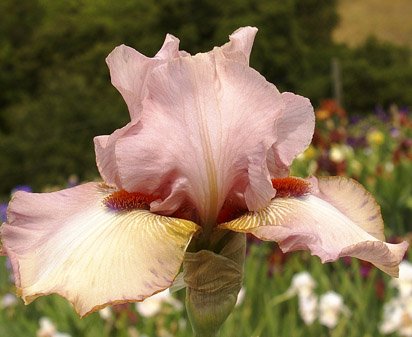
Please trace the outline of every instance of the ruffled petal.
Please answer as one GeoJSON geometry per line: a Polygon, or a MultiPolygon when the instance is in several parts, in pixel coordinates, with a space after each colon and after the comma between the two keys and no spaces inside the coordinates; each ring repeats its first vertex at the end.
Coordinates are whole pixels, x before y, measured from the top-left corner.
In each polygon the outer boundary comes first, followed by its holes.
{"type": "Polygon", "coordinates": [[[230,42],[226,43],[222,48],[224,54],[226,58],[248,65],[251,52],[256,33],[259,30],[255,27],[251,27],[243,27],[238,29],[229,36],[230,42]]]}
{"type": "Polygon", "coordinates": [[[393,277],[398,275],[398,266],[408,246],[406,242],[398,244],[390,244],[382,241],[383,237],[383,228],[379,208],[369,193],[359,184],[350,179],[338,177],[333,177],[325,179],[311,179],[313,192],[299,197],[274,198],[267,208],[260,211],[247,214],[230,222],[219,225],[222,228],[251,233],[263,240],[277,241],[283,251],[306,249],[310,250],[312,254],[319,256],[323,262],[333,261],[343,256],[353,256],[370,262],[393,277]]]}
{"type": "MultiPolygon", "coordinates": [[[[125,189],[131,191],[138,190],[147,193],[159,192],[163,200],[169,196],[172,182],[180,178],[180,188],[198,211],[203,222],[214,221],[229,191],[238,184],[243,186],[243,191],[249,190],[246,202],[251,209],[258,209],[265,206],[274,194],[266,164],[266,153],[276,139],[275,122],[284,107],[282,98],[276,87],[268,82],[256,71],[238,62],[227,60],[218,48],[212,53],[200,54],[171,61],[154,69],[148,81],[149,94],[145,101],[139,130],[136,135],[119,139],[116,145],[116,157],[118,161],[121,182],[125,189]],[[255,195],[259,195],[259,201],[254,200],[255,195]]],[[[162,205],[157,205],[157,211],[162,211],[162,205]]],[[[169,198],[168,209],[171,202],[169,198]]]]}
{"type": "Polygon", "coordinates": [[[153,69],[157,66],[171,59],[183,56],[187,54],[179,51],[179,39],[167,33],[164,44],[154,58],[148,58],[132,48],[122,45],[115,48],[106,59],[110,72],[112,83],[119,91],[122,95],[128,107],[132,121],[124,127],[115,131],[110,135],[97,136],[94,140],[97,166],[102,177],[109,184],[115,185],[120,187],[120,181],[118,177],[117,163],[114,151],[114,147],[117,140],[121,137],[127,136],[132,130],[136,126],[136,122],[140,119],[142,107],[142,101],[147,93],[147,79],[153,69]]]}
{"type": "Polygon", "coordinates": [[[134,134],[137,127],[136,121],[132,121],[122,128],[116,130],[110,135],[106,135],[98,136],[94,138],[94,144],[95,148],[96,160],[97,167],[101,176],[106,183],[110,185],[116,186],[120,188],[121,186],[119,175],[117,162],[115,154],[115,147],[116,143],[119,138],[134,134]]]}
{"type": "Polygon", "coordinates": [[[179,56],[179,39],[167,33],[163,46],[154,58],[149,58],[143,55],[134,49],[130,47],[123,45],[116,47],[109,55],[106,59],[110,72],[112,83],[119,91],[123,97],[129,109],[132,120],[140,118],[142,106],[142,101],[146,93],[146,81],[153,68],[171,59],[179,56]]]}
{"type": "Polygon", "coordinates": [[[178,273],[187,246],[198,225],[188,221],[156,215],[145,210],[117,211],[108,208],[103,201],[112,191],[98,183],[89,183],[69,189],[51,193],[35,194],[17,192],[9,206],[8,221],[2,228],[2,239],[6,253],[11,260],[18,290],[27,304],[39,296],[54,293],[62,295],[72,303],[79,314],[83,316],[110,304],[141,300],[170,286],[178,273]]]}
{"type": "Polygon", "coordinates": [[[285,104],[285,108],[284,112],[277,122],[277,141],[269,151],[268,156],[268,166],[271,173],[272,177],[281,177],[286,175],[289,167],[292,163],[295,157],[304,151],[309,145],[312,139],[315,125],[315,118],[314,111],[309,99],[289,92],[283,92],[282,97],[285,104]]]}

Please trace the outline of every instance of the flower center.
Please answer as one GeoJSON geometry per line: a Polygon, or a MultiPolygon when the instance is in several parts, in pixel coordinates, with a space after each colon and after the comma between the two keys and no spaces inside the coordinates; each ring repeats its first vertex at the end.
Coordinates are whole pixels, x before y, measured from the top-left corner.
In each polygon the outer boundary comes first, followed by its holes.
{"type": "Polygon", "coordinates": [[[299,197],[309,193],[310,191],[310,183],[301,178],[291,177],[287,177],[285,178],[280,178],[272,179],[272,186],[276,189],[276,193],[275,198],[299,197]]]}
{"type": "Polygon", "coordinates": [[[241,207],[234,205],[231,203],[226,201],[220,211],[217,218],[216,223],[219,224],[226,222],[228,222],[237,218],[244,214],[249,210],[245,209],[242,209],[241,207]]]}
{"type": "Polygon", "coordinates": [[[149,195],[138,192],[128,192],[124,190],[121,190],[114,192],[107,196],[102,202],[109,208],[113,210],[121,211],[126,210],[124,211],[129,211],[137,209],[143,209],[150,210],[150,203],[159,198],[152,195],[149,195]]]}

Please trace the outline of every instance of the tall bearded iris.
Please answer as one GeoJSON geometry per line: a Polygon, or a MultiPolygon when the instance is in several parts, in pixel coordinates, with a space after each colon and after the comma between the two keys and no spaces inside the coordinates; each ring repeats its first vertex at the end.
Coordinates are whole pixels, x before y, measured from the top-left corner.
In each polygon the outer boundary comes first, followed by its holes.
{"type": "Polygon", "coordinates": [[[109,304],[142,300],[172,285],[183,264],[183,274],[188,290],[187,308],[193,324],[200,335],[219,320],[223,322],[232,307],[241,283],[246,233],[251,233],[259,238],[278,242],[283,250],[308,249],[325,262],[344,256],[353,256],[369,261],[390,275],[397,275],[399,263],[407,247],[406,242],[396,245],[383,242],[383,224],[379,208],[370,194],[352,180],[340,177],[303,179],[288,177],[289,168],[294,158],[306,148],[311,140],[314,127],[313,109],[308,99],[291,93],[280,93],[277,88],[247,64],[257,28],[245,27],[230,35],[230,42],[209,52],[192,56],[178,49],[179,40],[168,34],[161,49],[154,58],[148,58],[128,46],[117,47],[107,58],[113,85],[121,92],[130,112],[131,122],[111,135],[95,137],[97,164],[104,183],[89,183],[57,192],[40,194],[17,192],[9,205],[8,216],[1,232],[4,250],[11,259],[18,289],[26,304],[41,295],[57,293],[67,298],[82,317],[109,304]]]}

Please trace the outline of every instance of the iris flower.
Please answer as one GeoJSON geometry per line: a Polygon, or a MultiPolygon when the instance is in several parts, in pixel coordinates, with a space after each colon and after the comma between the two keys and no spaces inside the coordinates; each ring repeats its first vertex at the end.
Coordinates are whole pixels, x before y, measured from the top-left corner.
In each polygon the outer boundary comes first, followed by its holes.
{"type": "Polygon", "coordinates": [[[383,225],[379,207],[369,193],[355,181],[340,177],[302,179],[288,176],[291,163],[310,144],[315,124],[313,108],[307,98],[288,92],[282,93],[249,65],[249,58],[257,28],[245,27],[233,32],[229,42],[206,53],[191,55],[179,49],[179,40],[169,34],[155,57],[149,58],[127,46],[118,46],[107,58],[112,82],[122,95],[129,109],[131,122],[109,135],[94,138],[97,165],[104,182],[92,182],[51,193],[17,192],[9,204],[7,221],[3,224],[1,234],[4,252],[10,257],[19,295],[28,303],[40,296],[57,293],[69,300],[82,317],[111,304],[143,300],[171,286],[179,272],[188,253],[212,250],[211,246],[231,231],[252,234],[263,240],[276,241],[284,251],[307,249],[327,263],[343,256],[353,256],[370,262],[391,275],[395,275],[408,244],[391,244],[384,242],[383,225]]]}

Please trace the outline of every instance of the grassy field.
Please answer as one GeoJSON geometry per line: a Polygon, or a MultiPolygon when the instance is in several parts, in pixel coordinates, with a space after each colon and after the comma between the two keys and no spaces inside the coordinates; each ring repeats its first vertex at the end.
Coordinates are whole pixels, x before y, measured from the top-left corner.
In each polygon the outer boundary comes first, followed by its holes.
{"type": "Polygon", "coordinates": [[[337,42],[344,42],[352,46],[357,45],[366,39],[369,35],[374,35],[380,39],[394,43],[407,45],[412,47],[412,22],[411,18],[412,10],[412,1],[408,0],[339,0],[339,12],[341,19],[340,25],[334,33],[334,37],[337,42]]]}

